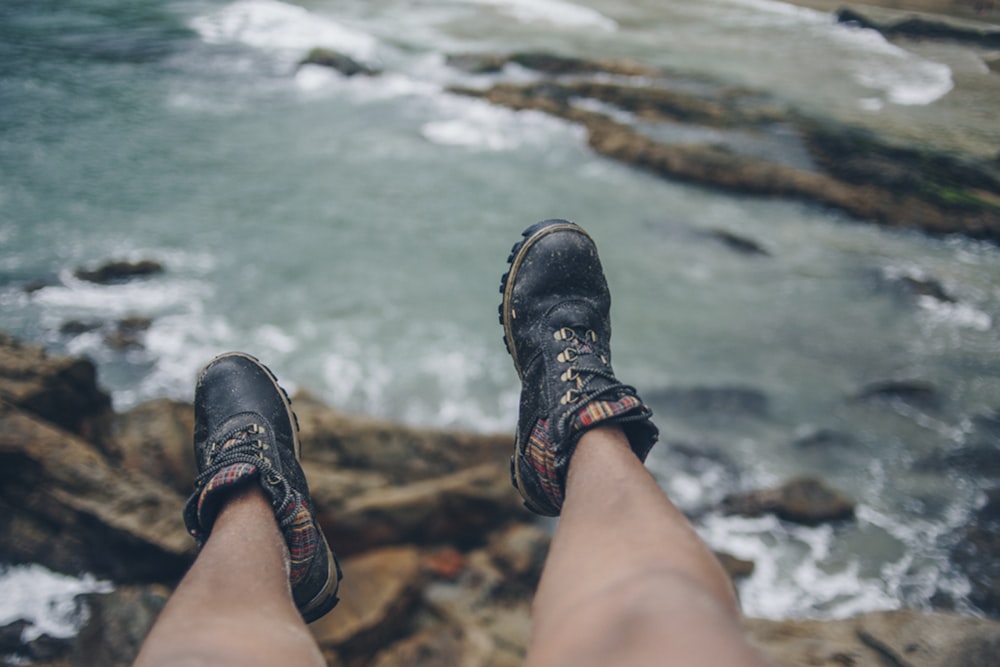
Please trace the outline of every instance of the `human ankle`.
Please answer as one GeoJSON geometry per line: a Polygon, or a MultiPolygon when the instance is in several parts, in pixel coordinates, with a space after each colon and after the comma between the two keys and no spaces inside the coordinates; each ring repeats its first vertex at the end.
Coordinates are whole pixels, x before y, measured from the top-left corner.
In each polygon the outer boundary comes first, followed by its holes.
{"type": "Polygon", "coordinates": [[[269,500],[262,489],[258,484],[248,483],[222,493],[219,499],[220,506],[215,521],[216,526],[223,524],[229,519],[234,517],[260,513],[274,520],[273,510],[269,500]]]}
{"type": "Polygon", "coordinates": [[[580,438],[576,446],[577,454],[581,449],[599,446],[603,448],[614,447],[618,447],[631,452],[631,445],[623,429],[619,426],[613,424],[596,426],[585,432],[580,438]]]}

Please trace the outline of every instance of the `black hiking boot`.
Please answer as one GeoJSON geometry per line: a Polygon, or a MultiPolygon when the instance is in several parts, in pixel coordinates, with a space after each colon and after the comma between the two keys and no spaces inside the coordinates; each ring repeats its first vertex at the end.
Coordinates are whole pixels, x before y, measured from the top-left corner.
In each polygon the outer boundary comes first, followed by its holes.
{"type": "Polygon", "coordinates": [[[636,455],[643,462],[659,435],[650,418],[652,413],[632,387],[618,382],[612,370],[610,349],[610,295],[595,244],[589,235],[576,224],[562,220],[546,220],[529,227],[509,255],[510,268],[501,281],[500,321],[504,328],[504,340],[522,383],[515,451],[511,461],[513,483],[524,499],[527,508],[541,515],[556,516],[561,512],[568,464],[581,434],[598,425],[619,425],[625,432],[636,455]]]}
{"type": "Polygon", "coordinates": [[[316,521],[307,483],[299,463],[301,450],[297,434],[298,424],[286,394],[268,368],[251,356],[239,353],[229,353],[217,357],[201,371],[196,385],[194,448],[199,474],[195,481],[195,490],[184,508],[185,524],[200,546],[206,541],[227,495],[234,489],[247,484],[260,484],[271,503],[290,555],[290,582],[295,604],[306,623],[320,618],[336,605],[341,572],[337,561],[316,521]]]}

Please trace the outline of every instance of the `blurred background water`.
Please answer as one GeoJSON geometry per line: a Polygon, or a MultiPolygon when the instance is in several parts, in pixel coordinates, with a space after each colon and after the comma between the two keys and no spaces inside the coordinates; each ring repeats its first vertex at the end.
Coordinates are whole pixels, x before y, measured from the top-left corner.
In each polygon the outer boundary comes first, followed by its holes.
{"type": "Polygon", "coordinates": [[[665,443],[651,456],[650,467],[713,547],[756,560],[757,570],[740,588],[745,610],[751,615],[828,617],[901,606],[926,606],[942,592],[964,609],[967,583],[947,562],[956,531],[981,501],[985,481],[965,470],[927,469],[921,462],[974,443],[979,418],[1000,409],[1000,252],[990,244],[876,228],[805,204],[742,197],[655,178],[589,152],[581,128],[534,112],[515,112],[446,92],[447,85],[481,86],[529,75],[513,67],[496,76],[473,76],[446,65],[447,53],[540,50],[591,57],[625,57],[691,75],[763,90],[794,107],[975,154],[997,154],[1000,131],[981,117],[960,83],[978,67],[957,46],[899,48],[872,31],[836,24],[831,15],[768,0],[643,1],[483,0],[366,1],[192,0],[12,1],[0,10],[0,328],[55,351],[92,357],[119,410],[161,395],[191,399],[196,369],[221,350],[244,349],[262,357],[292,389],[307,388],[338,408],[419,424],[492,432],[513,430],[519,388],[496,323],[497,287],[509,247],[528,223],[563,216],[586,226],[599,244],[613,294],[615,371],[654,403],[665,443]],[[721,516],[710,507],[727,492],[781,482],[798,473],[818,475],[860,502],[856,522],[812,528],[721,516]],[[677,391],[694,387],[762,398],[767,409],[734,415],[690,414],[671,403],[677,391]],[[103,287],[79,280],[72,271],[114,259],[160,261],[166,273],[126,284],[103,287]],[[114,350],[99,332],[66,333],[66,322],[114,321],[131,315],[152,319],[143,349],[114,350]],[[936,388],[934,406],[848,400],[868,386],[889,380],[921,381],[936,388]],[[352,77],[298,62],[315,46],[331,47],[384,71],[378,77],[352,77]],[[711,239],[719,229],[757,240],[770,256],[746,256],[711,239]],[[935,281],[952,297],[946,301],[899,288],[908,281],[935,281]],[[802,440],[831,432],[849,446],[803,449],[802,440]]]}

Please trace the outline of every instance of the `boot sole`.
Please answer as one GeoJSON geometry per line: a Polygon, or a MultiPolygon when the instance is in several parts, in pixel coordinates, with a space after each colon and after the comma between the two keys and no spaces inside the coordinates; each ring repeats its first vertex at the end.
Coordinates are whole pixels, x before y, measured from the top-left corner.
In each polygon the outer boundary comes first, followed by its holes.
{"type": "Polygon", "coordinates": [[[519,361],[511,330],[511,322],[516,318],[516,314],[511,307],[511,295],[517,273],[529,249],[536,243],[549,234],[559,231],[572,231],[590,238],[589,234],[580,226],[570,221],[559,219],[549,219],[533,224],[522,232],[523,239],[513,245],[507,260],[510,268],[502,277],[499,291],[503,296],[502,301],[498,309],[499,322],[504,328],[504,344],[514,363],[515,369],[520,379],[523,379],[522,367],[519,361]]]}

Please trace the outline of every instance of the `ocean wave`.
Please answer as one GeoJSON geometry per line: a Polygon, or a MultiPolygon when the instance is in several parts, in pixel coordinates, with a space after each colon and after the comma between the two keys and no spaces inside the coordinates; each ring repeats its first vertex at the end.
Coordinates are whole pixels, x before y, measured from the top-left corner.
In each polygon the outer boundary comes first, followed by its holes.
{"type": "Polygon", "coordinates": [[[967,303],[959,302],[954,303],[944,302],[929,296],[922,296],[918,301],[919,306],[927,313],[929,322],[933,325],[944,324],[961,328],[966,328],[981,332],[987,332],[993,327],[993,321],[989,314],[967,303]]]}
{"type": "Polygon", "coordinates": [[[698,526],[699,534],[714,548],[754,562],[755,567],[752,575],[739,584],[742,611],[751,616],[774,619],[793,618],[816,618],[821,619],[844,618],[858,613],[899,608],[901,601],[889,593],[894,584],[877,577],[864,575],[861,571],[860,559],[853,555],[837,565],[831,565],[831,552],[837,541],[836,532],[830,525],[814,527],[798,526],[785,523],[771,515],[758,518],[749,518],[713,515],[703,520],[698,526]]]}
{"type": "MultiPolygon", "coordinates": [[[[838,23],[831,35],[845,48],[844,62],[853,79],[863,86],[883,94],[885,101],[903,106],[927,105],[947,94],[954,86],[951,69],[945,64],[927,60],[889,42],[878,31],[838,23]]],[[[870,98],[866,103],[872,105],[870,98]]]]}
{"type": "Polygon", "coordinates": [[[21,565],[0,568],[0,626],[22,619],[29,622],[22,636],[22,641],[29,642],[43,635],[59,638],[74,636],[81,628],[86,619],[86,612],[76,599],[78,595],[89,593],[106,593],[112,590],[111,584],[86,574],[78,578],[54,573],[39,565],[21,565]]]}
{"type": "Polygon", "coordinates": [[[867,95],[859,99],[861,107],[875,112],[888,103],[906,106],[927,105],[944,96],[953,88],[951,70],[947,65],[927,60],[891,43],[875,30],[838,23],[831,14],[773,0],[721,0],[727,9],[712,17],[726,25],[767,30],[789,30],[803,33],[809,38],[804,44],[823,43],[839,54],[830,63],[833,68],[842,67],[850,79],[868,89],[877,92],[878,96],[867,95]]]}
{"type": "Polygon", "coordinates": [[[491,151],[513,150],[527,146],[545,146],[552,142],[554,138],[563,132],[576,132],[582,139],[582,133],[567,123],[536,111],[515,111],[496,106],[481,100],[449,96],[438,101],[441,112],[446,117],[425,123],[421,129],[421,135],[430,142],[441,145],[491,151]]]}
{"type": "Polygon", "coordinates": [[[328,17],[311,12],[302,7],[274,0],[238,0],[213,13],[196,17],[191,20],[191,26],[205,42],[216,44],[239,43],[279,52],[292,50],[298,59],[303,52],[316,47],[328,47],[361,59],[375,58],[378,42],[372,35],[346,26],[328,17]]]}
{"type": "Polygon", "coordinates": [[[730,15],[730,20],[738,21],[744,25],[752,25],[757,27],[786,25],[830,23],[830,17],[827,13],[776,0],[722,0],[723,4],[728,5],[730,10],[737,8],[750,11],[730,15]]]}
{"type": "Polygon", "coordinates": [[[607,31],[614,31],[619,27],[616,22],[593,9],[560,0],[460,0],[470,4],[489,5],[521,22],[530,24],[539,22],[565,28],[595,28],[607,31]]]}

